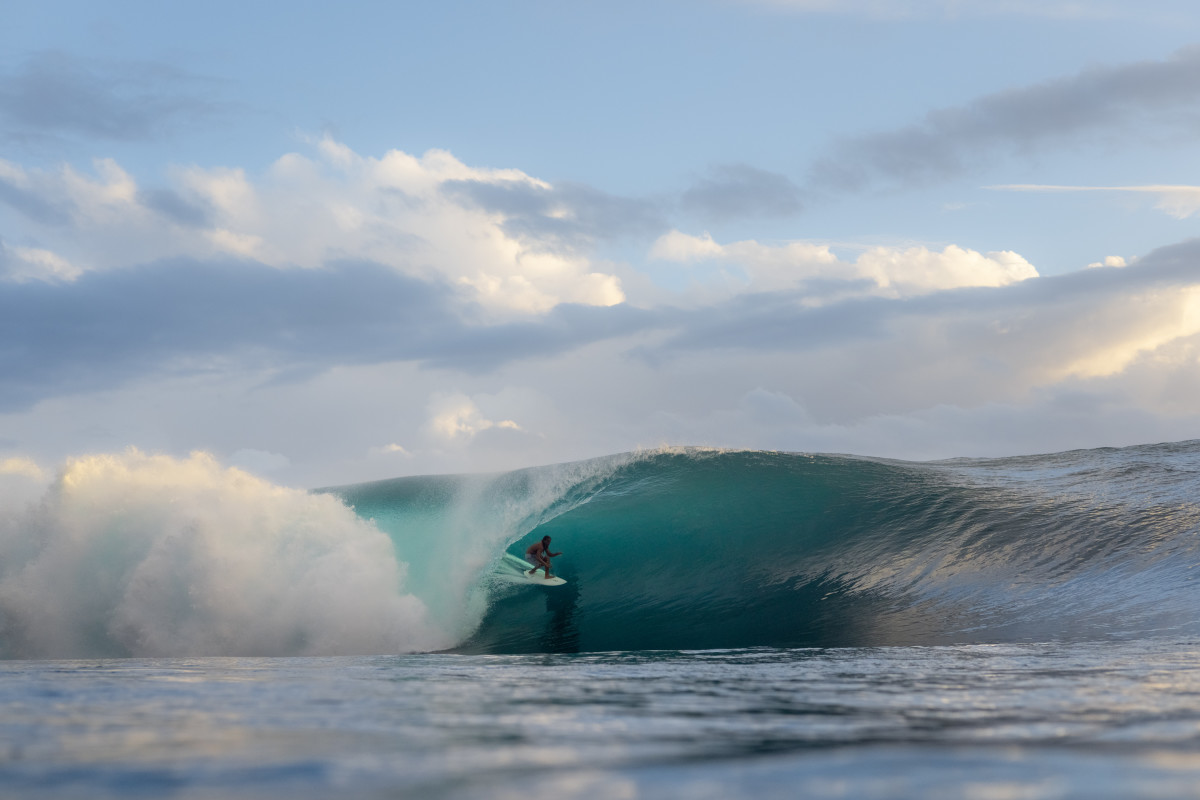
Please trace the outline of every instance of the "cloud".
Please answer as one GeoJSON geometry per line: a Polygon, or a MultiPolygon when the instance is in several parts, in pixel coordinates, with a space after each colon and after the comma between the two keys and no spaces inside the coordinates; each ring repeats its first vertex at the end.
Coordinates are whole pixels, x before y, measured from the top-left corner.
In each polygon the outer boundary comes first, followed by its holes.
{"type": "Polygon", "coordinates": [[[407,458],[412,458],[415,454],[400,444],[394,443],[388,443],[390,444],[370,448],[368,455],[373,456],[397,456],[407,458]]]}
{"type": "Polygon", "coordinates": [[[486,418],[474,400],[462,393],[437,394],[430,403],[431,416],[427,427],[436,439],[450,443],[466,441],[485,431],[492,429],[503,429],[522,432],[522,427],[512,420],[504,420],[494,421],[486,418]]]}
{"type": "Polygon", "coordinates": [[[229,465],[260,475],[273,473],[284,469],[290,465],[290,459],[283,455],[267,451],[248,448],[243,448],[234,452],[229,460],[229,465]]]}
{"type": "Polygon", "coordinates": [[[658,238],[648,252],[651,259],[681,262],[692,262],[705,259],[722,257],[725,252],[724,248],[713,240],[710,234],[706,232],[699,237],[673,230],[658,238]]]}
{"type": "Polygon", "coordinates": [[[177,191],[169,189],[149,189],[141,192],[140,201],[144,207],[163,216],[170,221],[185,227],[203,228],[211,226],[212,221],[208,208],[194,201],[190,201],[177,191]]]}
{"type": "Polygon", "coordinates": [[[593,241],[625,226],[658,232],[644,208],[579,187],[556,188],[518,171],[470,168],[442,150],[418,157],[392,150],[380,158],[362,157],[337,142],[326,138],[316,143],[317,159],[290,153],[277,160],[266,174],[256,178],[237,168],[175,167],[167,188],[144,188],[113,159],[96,159],[90,175],[67,165],[54,170],[33,170],[0,160],[0,200],[24,215],[27,238],[54,242],[53,254],[80,271],[103,271],[170,259],[247,259],[280,268],[316,268],[337,260],[370,260],[416,278],[450,282],[471,291],[475,301],[499,314],[538,314],[564,303],[610,306],[625,300],[620,279],[591,265],[589,250],[593,241]],[[561,205],[567,215],[556,222],[555,210],[561,205]]]}
{"type": "Polygon", "coordinates": [[[253,370],[291,380],[339,365],[410,361],[473,373],[491,371],[512,360],[561,353],[593,341],[637,332],[656,322],[652,314],[622,305],[613,308],[564,305],[528,320],[496,321],[469,301],[464,287],[402,275],[384,265],[348,261],[321,269],[281,270],[252,262],[171,260],[127,269],[84,274],[72,283],[0,282],[0,340],[9,344],[0,350],[0,410],[22,408],[50,396],[110,388],[150,375],[182,375],[229,370],[253,370]]]}
{"type": "Polygon", "coordinates": [[[42,480],[46,478],[46,473],[36,462],[29,458],[19,456],[0,459],[0,476],[18,476],[36,480],[42,480]]]}
{"type": "MultiPolygon", "coordinates": [[[[72,285],[21,284],[21,309],[33,298],[84,290],[39,329],[27,321],[44,317],[36,306],[18,323],[56,370],[39,376],[9,353],[1,367],[6,395],[29,385],[54,399],[23,413],[2,414],[7,431],[40,430],[39,440],[95,448],[93,427],[106,430],[103,446],[137,445],[168,450],[200,439],[231,453],[249,443],[265,452],[285,453],[292,463],[278,477],[318,485],[415,472],[507,469],[667,443],[837,451],[915,457],[1005,453],[1195,436],[1200,355],[1199,242],[1187,242],[1149,254],[1123,268],[1103,267],[1060,276],[902,296],[864,293],[810,305],[807,284],[791,289],[744,293],[687,309],[563,306],[538,318],[495,324],[460,319],[440,294],[454,288],[420,283],[381,266],[347,265],[328,270],[276,270],[258,265],[242,283],[203,266],[175,292],[181,299],[208,294],[192,304],[162,293],[145,295],[106,314],[86,312],[90,304],[126,294],[152,271],[122,284],[106,284],[124,272],[85,276],[72,285]],[[389,440],[404,445],[413,458],[363,454],[389,440]],[[299,436],[287,421],[321,419],[321,437],[299,436]],[[238,296],[237,316],[221,317],[221,302],[238,296]],[[182,345],[169,338],[172,319],[183,321],[182,345]],[[297,376],[286,382],[263,379],[291,368],[297,376]],[[118,377],[126,388],[97,394],[95,386],[116,386],[118,377]],[[121,337],[105,331],[124,318],[121,337]],[[62,327],[62,343],[48,334],[62,327]]],[[[29,450],[24,432],[11,448],[29,450]]],[[[49,464],[54,452],[29,452],[49,464]]],[[[248,265],[226,264],[232,276],[248,265]]]]}
{"type": "Polygon", "coordinates": [[[675,335],[647,353],[660,361],[693,353],[793,354],[792,368],[818,379],[822,388],[811,393],[806,407],[820,415],[900,413],[942,402],[969,406],[990,400],[1019,399],[1034,388],[1118,376],[1147,355],[1200,336],[1200,287],[1194,266],[1200,262],[1200,241],[1157,250],[1130,267],[1089,269],[1067,275],[1026,280],[996,287],[967,287],[906,298],[864,297],[819,307],[804,307],[801,292],[777,292],[767,297],[743,297],[690,316],[675,335]],[[850,399],[845,388],[862,383],[865,375],[872,391],[850,399]]]}
{"type": "Polygon", "coordinates": [[[800,194],[797,186],[787,177],[742,164],[712,166],[707,176],[701,179],[682,194],[680,204],[684,211],[709,221],[718,221],[744,217],[754,218],[793,215],[801,210],[800,194]]]}
{"type": "Polygon", "coordinates": [[[1161,61],[1145,61],[1113,67],[1099,67],[1040,84],[986,95],[966,105],[931,111],[921,122],[904,128],[839,141],[828,155],[815,161],[808,177],[811,188],[838,191],[859,191],[875,184],[917,185],[955,176],[978,166],[989,157],[1033,151],[1052,144],[1104,136],[1149,136],[1156,126],[1181,126],[1191,131],[1200,120],[1200,47],[1188,47],[1161,61]]]}
{"type": "Polygon", "coordinates": [[[75,280],[82,272],[53,252],[39,248],[10,246],[0,237],[0,282],[25,282],[33,280],[51,282],[75,280]]]}
{"type": "Polygon", "coordinates": [[[707,233],[698,237],[673,231],[658,239],[649,251],[652,258],[681,262],[722,261],[742,270],[747,287],[753,291],[806,288],[811,304],[867,294],[898,297],[915,295],[968,286],[1001,286],[1038,276],[1036,269],[1018,254],[1008,251],[983,254],[951,245],[938,252],[919,246],[904,248],[873,247],[852,262],[839,259],[827,245],[804,242],[769,245],[750,240],[723,245],[717,243],[707,233]]]}
{"type": "Polygon", "coordinates": [[[1001,456],[1069,450],[1082,446],[1116,446],[1179,439],[1181,431],[1195,430],[1200,416],[1171,419],[1138,408],[1118,393],[1062,388],[1031,392],[1027,400],[1016,402],[987,402],[972,406],[937,404],[904,413],[870,414],[842,421],[818,421],[789,394],[756,389],[732,403],[701,414],[676,414],[670,422],[677,441],[737,442],[740,446],[758,449],[851,453],[920,460],[953,458],[966,455],[1001,456]],[[715,430],[724,431],[723,436],[713,437],[715,430]]]}
{"type": "Polygon", "coordinates": [[[115,141],[141,141],[159,138],[183,126],[217,114],[222,106],[211,98],[212,83],[158,62],[108,62],[86,60],[61,52],[41,52],[29,58],[16,72],[0,76],[0,138],[19,141],[66,137],[100,138],[115,141]]]}
{"type": "Polygon", "coordinates": [[[661,233],[667,225],[659,209],[649,201],[617,197],[584,185],[569,183],[552,185],[538,181],[494,181],[471,179],[467,180],[448,180],[442,184],[442,192],[452,198],[465,201],[479,208],[501,215],[503,230],[510,236],[536,248],[568,252],[593,246],[597,241],[611,241],[624,237],[646,238],[661,233]]]}
{"type": "Polygon", "coordinates": [[[1103,186],[1079,186],[1028,184],[1006,184],[984,187],[992,190],[1024,192],[1056,193],[1091,192],[1150,194],[1157,198],[1155,207],[1160,210],[1177,219],[1185,219],[1200,211],[1200,186],[1180,185],[1103,186]]]}
{"type": "Polygon", "coordinates": [[[351,265],[329,270],[281,271],[254,264],[174,262],[84,276],[64,286],[32,282],[0,287],[0,339],[10,344],[0,351],[0,371],[7,375],[0,391],[0,408],[20,407],[50,395],[111,387],[153,371],[184,373],[238,365],[269,369],[287,366],[323,366],[334,360],[400,358],[420,352],[430,339],[455,339],[462,326],[448,309],[452,294],[448,288],[404,277],[379,266],[351,265]]]}
{"type": "Polygon", "coordinates": [[[0,525],[4,517],[36,501],[44,490],[46,482],[50,479],[50,474],[31,458],[24,456],[0,457],[0,525]]]}
{"type": "MultiPolygon", "coordinates": [[[[230,396],[259,409],[221,448],[251,468],[301,475],[317,446],[257,435],[274,424],[282,405],[317,413],[372,393],[345,376],[372,375],[379,412],[339,423],[347,459],[422,470],[432,463],[474,469],[534,457],[553,460],[669,441],[772,447],[772,428],[801,450],[809,443],[861,442],[870,431],[911,443],[939,420],[988,419],[985,409],[1041,408],[1130,409],[1185,414],[1200,342],[1196,243],[1159,250],[1121,269],[1103,267],[1049,279],[1012,251],[979,252],[955,245],[845,248],[818,242],[725,241],[664,228],[658,207],[569,184],[554,185],[519,171],[474,168],[441,151],[364,157],[327,138],[308,155],[287,154],[260,175],[238,168],[176,166],[159,186],[147,186],[114,160],[40,170],[0,161],[0,199],[19,226],[0,246],[0,412],[15,431],[29,418],[110,427],[115,440],[142,424],[111,422],[104,403],[147,409],[170,388],[188,409],[155,412],[164,421],[213,406],[240,420],[230,396]],[[709,283],[712,292],[649,304],[631,270],[597,261],[596,247],[643,240],[651,257],[709,283]],[[86,423],[75,416],[94,405],[86,423]]],[[[712,170],[697,187],[743,186],[754,199],[692,207],[693,213],[739,213],[770,194],[771,181],[748,169],[712,170]]],[[[175,421],[177,438],[195,437],[194,424],[175,421]]]]}

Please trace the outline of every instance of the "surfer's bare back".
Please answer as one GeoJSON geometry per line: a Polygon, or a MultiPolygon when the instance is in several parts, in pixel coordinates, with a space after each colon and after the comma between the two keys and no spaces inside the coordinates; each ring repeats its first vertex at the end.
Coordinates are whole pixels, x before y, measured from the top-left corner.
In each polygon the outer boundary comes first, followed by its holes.
{"type": "Polygon", "coordinates": [[[534,574],[538,568],[544,568],[546,580],[550,578],[551,558],[559,556],[562,552],[549,552],[551,537],[547,535],[540,541],[529,546],[525,552],[525,560],[533,565],[532,569],[528,570],[528,574],[534,574]]]}

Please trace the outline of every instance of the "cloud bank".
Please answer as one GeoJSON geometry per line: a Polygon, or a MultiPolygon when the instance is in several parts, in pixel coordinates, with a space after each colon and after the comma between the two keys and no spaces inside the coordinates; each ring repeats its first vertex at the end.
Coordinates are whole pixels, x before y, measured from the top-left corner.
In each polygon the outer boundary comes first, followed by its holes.
{"type": "MultiPolygon", "coordinates": [[[[783,219],[803,213],[814,191],[853,191],[927,183],[979,168],[982,161],[1083,141],[1135,135],[1128,118],[1175,130],[1194,124],[1200,90],[1200,50],[1187,49],[1165,60],[1096,69],[932,112],[916,125],[842,140],[815,164],[807,184],[742,163],[715,164],[672,200],[620,197],[582,183],[552,183],[520,170],[468,165],[445,150],[365,156],[326,136],[256,172],[235,166],[173,165],[157,184],[135,176],[114,158],[44,169],[0,159],[0,461],[15,480],[44,475],[23,431],[102,427],[104,402],[155,419],[136,430],[177,427],[250,470],[296,476],[314,459],[366,459],[416,470],[496,468],[671,443],[935,456],[1013,452],[1154,436],[1184,439],[1197,422],[1192,399],[1200,387],[1200,245],[1191,241],[1070,274],[1047,277],[1015,250],[980,251],[956,242],[853,247],[702,232],[746,220],[783,219]],[[214,416],[202,437],[182,409],[157,411],[143,396],[168,397],[214,416]],[[321,419],[320,445],[306,444],[312,419],[321,419]]],[[[69,64],[58,71],[36,64],[0,83],[0,109],[9,127],[117,140],[158,135],[131,107],[142,101],[163,120],[180,119],[189,109],[154,105],[150,84],[111,82],[93,132],[58,111],[26,107],[39,80],[87,88],[86,76],[69,64]]],[[[1147,183],[1127,186],[1003,185],[1013,191],[1101,191],[1145,194],[1179,219],[1196,213],[1196,187],[1147,183]]]]}

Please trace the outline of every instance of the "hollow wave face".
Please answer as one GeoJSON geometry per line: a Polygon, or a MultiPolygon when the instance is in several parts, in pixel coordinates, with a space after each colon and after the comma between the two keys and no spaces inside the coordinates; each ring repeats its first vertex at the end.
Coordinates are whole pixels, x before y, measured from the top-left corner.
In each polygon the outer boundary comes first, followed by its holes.
{"type": "Polygon", "coordinates": [[[1200,510],[1194,496],[1200,481],[1200,445],[1193,443],[1016,458],[919,464],[849,457],[750,452],[665,451],[621,464],[581,502],[534,526],[515,549],[547,534],[562,553],[557,572],[569,582],[559,589],[499,588],[482,625],[459,648],[467,652],[522,652],[747,647],[912,645],[1144,636],[1155,632],[1200,633],[1200,597],[1193,570],[1200,562],[1200,510]]]}
{"type": "Polygon", "coordinates": [[[236,469],[224,469],[210,456],[201,453],[182,460],[130,450],[122,454],[78,458],[68,463],[40,503],[0,523],[0,655],[11,658],[225,655],[315,655],[349,653],[389,653],[433,649],[453,643],[431,623],[424,602],[404,589],[406,566],[397,559],[389,538],[334,497],[278,487],[236,469]]]}

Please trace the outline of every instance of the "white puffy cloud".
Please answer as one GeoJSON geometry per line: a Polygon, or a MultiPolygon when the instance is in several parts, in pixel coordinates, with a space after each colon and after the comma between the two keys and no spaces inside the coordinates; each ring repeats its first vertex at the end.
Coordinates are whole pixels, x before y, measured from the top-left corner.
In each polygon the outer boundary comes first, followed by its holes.
{"type": "Polygon", "coordinates": [[[56,170],[33,170],[0,160],[0,198],[22,214],[26,238],[53,241],[55,246],[21,251],[21,264],[42,264],[40,273],[68,279],[86,270],[106,270],[173,257],[250,259],[281,268],[316,268],[337,260],[358,259],[385,264],[410,275],[457,284],[478,302],[496,311],[537,313],[564,302],[606,306],[624,301],[619,278],[594,268],[585,253],[508,232],[504,210],[484,207],[442,188],[447,182],[548,188],[548,184],[519,171],[469,167],[445,151],[433,150],[418,157],[394,149],[379,158],[360,156],[341,144],[327,138],[317,143],[313,157],[294,153],[279,158],[263,176],[250,177],[242,169],[179,167],[170,170],[168,190],[146,190],[112,159],[97,159],[90,175],[66,165],[56,170]]]}
{"type": "Polygon", "coordinates": [[[999,287],[1038,276],[1036,269],[1017,253],[1010,251],[999,251],[983,254],[950,244],[939,253],[923,247],[912,247],[902,250],[881,247],[873,248],[858,258],[854,265],[881,288],[894,288],[898,294],[919,293],[964,287],[980,286],[999,287]]]}
{"type": "Polygon", "coordinates": [[[853,261],[841,260],[827,245],[798,241],[772,246],[751,240],[722,245],[714,241],[708,233],[697,237],[672,230],[658,239],[651,248],[650,256],[657,259],[686,263],[708,260],[722,262],[741,269],[750,290],[761,291],[797,287],[807,281],[819,280],[842,285],[832,293],[840,299],[856,294],[902,297],[971,286],[1002,286],[1038,276],[1037,270],[1018,254],[1010,251],[981,253],[950,244],[939,252],[920,246],[903,248],[873,247],[862,253],[853,261]]]}
{"type": "Polygon", "coordinates": [[[707,232],[700,236],[691,236],[674,229],[658,238],[648,254],[654,259],[681,262],[687,262],[709,258],[717,258],[723,255],[724,250],[707,232]]]}
{"type": "Polygon", "coordinates": [[[467,441],[484,431],[495,428],[519,431],[523,429],[514,420],[503,420],[495,421],[485,418],[482,411],[473,399],[462,393],[437,394],[430,403],[431,416],[429,421],[428,428],[435,438],[445,442],[467,441]]]}
{"type": "Polygon", "coordinates": [[[0,475],[9,476],[16,476],[39,480],[44,479],[46,475],[43,469],[32,459],[22,456],[12,456],[0,460],[0,475]]]}
{"type": "Polygon", "coordinates": [[[393,442],[385,445],[372,447],[368,450],[368,455],[372,457],[382,456],[385,457],[396,457],[411,458],[415,456],[413,452],[401,445],[393,442]]]}
{"type": "Polygon", "coordinates": [[[1124,267],[1129,265],[1123,256],[1108,256],[1103,261],[1093,262],[1087,265],[1088,268],[1108,267],[1124,267]]]}

